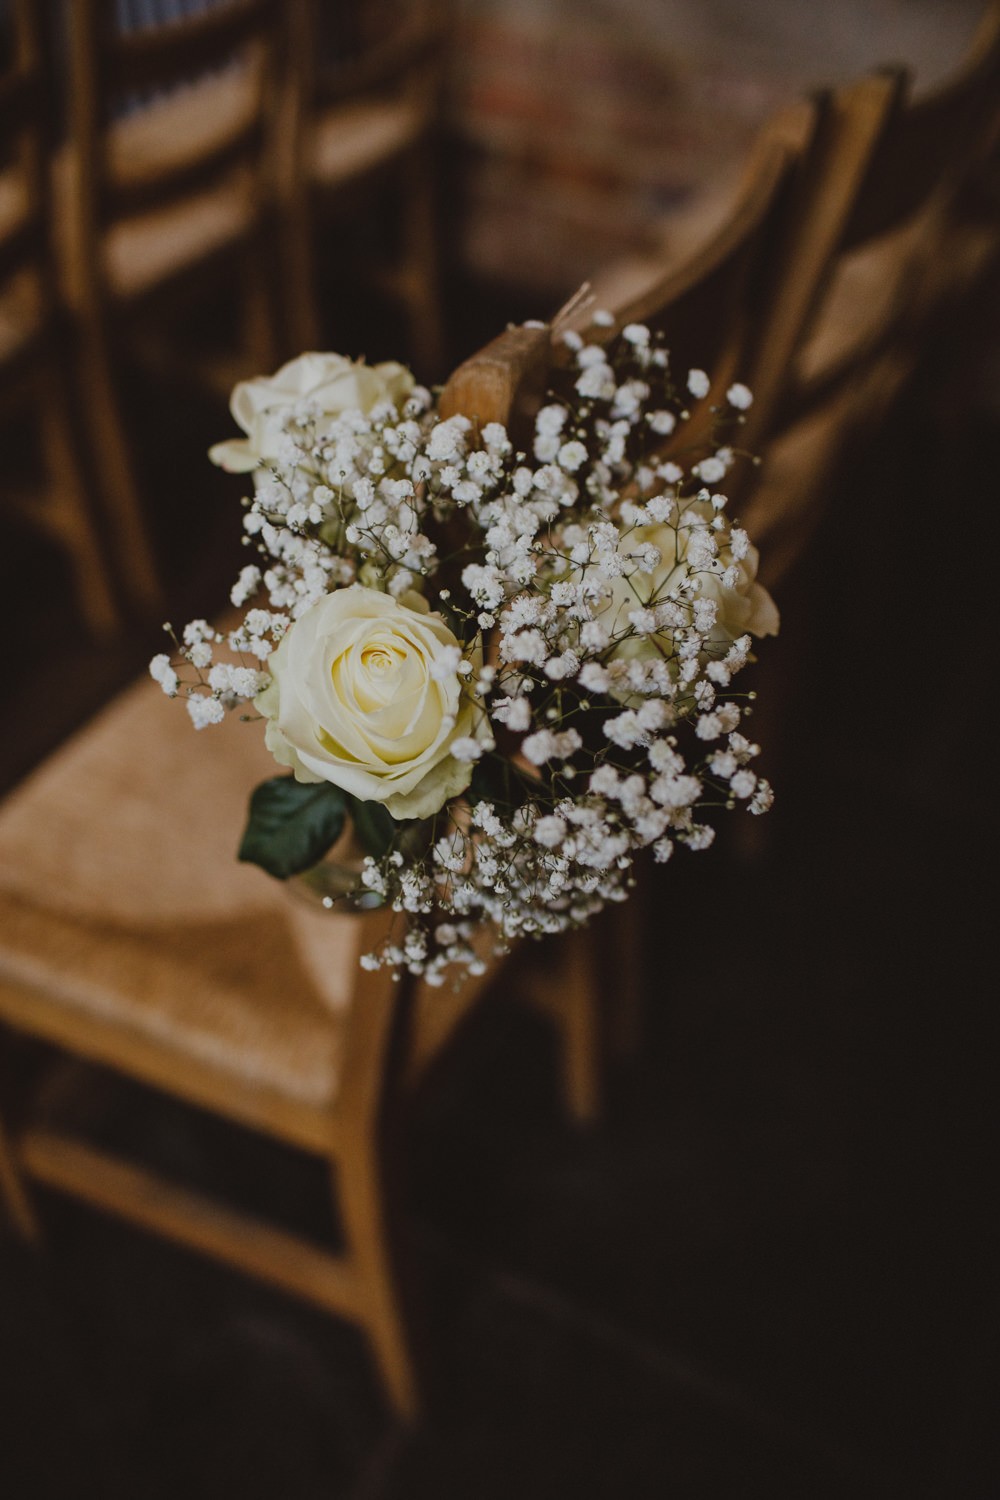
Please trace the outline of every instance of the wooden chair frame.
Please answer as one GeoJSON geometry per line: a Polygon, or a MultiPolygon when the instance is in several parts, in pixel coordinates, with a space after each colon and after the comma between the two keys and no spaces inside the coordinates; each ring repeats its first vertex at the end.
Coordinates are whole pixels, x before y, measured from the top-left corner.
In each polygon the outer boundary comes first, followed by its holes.
{"type": "Polygon", "coordinates": [[[146,611],[159,606],[161,591],[134,473],[131,449],[124,429],[116,383],[119,355],[126,349],[157,374],[187,383],[195,376],[219,394],[228,394],[236,378],[272,368],[279,354],[279,322],[275,291],[277,275],[268,255],[276,201],[274,182],[286,32],[280,0],[240,0],[151,30],[120,34],[113,29],[110,0],[76,0],[68,9],[70,48],[70,124],[73,176],[68,210],[74,223],[72,265],[66,267],[79,327],[80,390],[103,494],[120,541],[120,569],[133,601],[146,611]],[[257,75],[255,109],[190,157],[143,164],[139,171],[121,170],[114,161],[114,102],[182,84],[219,68],[239,53],[249,53],[257,75]],[[256,181],[253,210],[240,233],[225,238],[209,255],[180,263],[173,272],[126,295],[113,286],[107,266],[108,236],[116,228],[151,210],[170,208],[228,182],[242,169],[256,181]],[[243,295],[242,350],[235,362],[199,367],[188,350],[178,351],[161,329],[200,287],[223,282],[235,274],[243,295]]]}
{"type": "Polygon", "coordinates": [[[409,323],[412,358],[422,375],[434,375],[441,369],[443,347],[435,167],[437,125],[443,81],[443,21],[440,0],[419,0],[397,32],[377,41],[357,57],[329,70],[320,67],[320,0],[291,0],[289,12],[292,27],[290,85],[287,103],[288,142],[283,173],[286,286],[292,343],[304,350],[320,344],[316,295],[316,236],[339,198],[347,204],[360,187],[390,181],[394,190],[394,212],[400,224],[400,250],[395,259],[369,268],[374,284],[399,302],[409,323]],[[365,103],[394,102],[406,97],[418,100],[419,127],[356,175],[347,170],[342,180],[327,180],[313,173],[314,143],[320,124],[365,103]]]}
{"type": "Polygon", "coordinates": [[[0,370],[0,412],[20,415],[27,406],[37,419],[41,434],[44,483],[23,490],[5,484],[5,500],[21,517],[63,548],[70,559],[83,621],[98,639],[115,633],[122,620],[103,541],[92,510],[83,477],[81,446],[73,421],[73,392],[66,376],[66,356],[71,347],[71,328],[60,300],[53,251],[49,124],[50,70],[34,0],[12,0],[13,66],[0,83],[0,139],[12,145],[13,164],[6,169],[19,180],[24,195],[23,213],[0,240],[0,291],[9,291],[19,278],[29,278],[34,304],[24,335],[8,353],[0,370]]]}
{"type": "MultiPolygon", "coordinates": [[[[605,308],[613,320],[605,327],[590,327],[588,336],[606,343],[630,322],[643,322],[666,333],[678,372],[695,362],[710,370],[711,389],[678,439],[664,442],[665,455],[676,441],[697,442],[711,424],[711,410],[734,379],[753,381],[758,425],[776,381],[761,368],[764,357],[775,363],[767,337],[776,320],[797,325],[789,287],[779,274],[805,156],[812,150],[823,119],[825,100],[819,97],[784,111],[761,136],[749,160],[731,212],[699,251],[624,306],[605,308]]],[[[549,369],[566,361],[565,347],[547,324],[513,328],[461,365],[444,388],[442,414],[465,412],[484,424],[489,421],[512,422],[523,429],[542,399],[549,369]]],[[[557,323],[556,334],[586,328],[601,297],[599,276],[591,296],[577,297],[557,323]]]]}
{"type": "MultiPolygon", "coordinates": [[[[412,991],[385,970],[361,974],[347,1030],[342,1089],[333,1112],[304,1109],[250,1084],[236,1086],[230,1074],[186,1062],[180,1069],[160,1046],[77,1014],[40,1007],[31,991],[0,977],[0,1016],[7,1024],[253,1127],[264,1128],[303,1150],[329,1158],[348,1246],[344,1255],[336,1255],[51,1128],[26,1128],[15,1140],[0,1127],[0,1192],[17,1227],[29,1240],[40,1238],[39,1221],[25,1185],[26,1175],[265,1280],[364,1326],[394,1407],[407,1418],[417,1410],[417,1381],[396,1288],[383,1192],[381,1128],[390,1067],[390,1050],[404,1020],[412,991]]],[[[371,917],[359,918],[359,943],[378,940],[383,927],[371,917]]]]}
{"type": "MultiPolygon", "coordinates": [[[[347,1246],[341,1255],[164,1178],[50,1123],[19,1125],[0,1110],[0,1198],[22,1237],[37,1243],[43,1233],[28,1185],[31,1178],[258,1277],[360,1325],[367,1337],[392,1405],[403,1420],[413,1419],[420,1407],[420,1381],[407,1310],[403,1307],[386,1175],[386,1135],[412,1090],[469,1018],[496,974],[495,964],[457,990],[439,990],[383,969],[372,973],[361,969],[341,1036],[340,1085],[333,1107],[294,1099],[162,1044],[158,1039],[47,995],[44,978],[29,980],[8,967],[0,950],[0,1023],[327,1160],[347,1246]]],[[[505,982],[522,999],[533,1001],[556,1021],[562,1041],[567,1102],[575,1119],[591,1119],[599,1103],[594,976],[582,949],[569,945],[564,973],[549,967],[503,968],[505,982]]],[[[356,917],[355,954],[376,946],[386,930],[386,913],[376,911],[356,917]]]]}
{"type": "MultiPolygon", "coordinates": [[[[62,1003],[63,978],[48,975],[44,953],[24,966],[23,943],[11,961],[0,942],[0,1022],[328,1160],[346,1234],[347,1251],[339,1256],[173,1183],[48,1124],[20,1126],[0,1113],[0,1196],[21,1235],[35,1241],[42,1231],[27,1185],[32,1178],[265,1279],[361,1326],[368,1339],[392,1403],[399,1416],[410,1421],[419,1411],[420,1389],[411,1336],[401,1299],[385,1180],[385,1123],[448,1045],[498,974],[494,963],[454,992],[360,968],[343,1032],[338,1091],[332,1105],[294,1099],[176,1048],[93,1007],[62,1003]]],[[[620,955],[611,952],[606,929],[596,929],[589,945],[579,933],[547,946],[541,965],[523,962],[533,945],[524,945],[500,970],[507,989],[553,1020],[559,1042],[564,1097],[571,1118],[583,1124],[593,1120],[601,1105],[600,993],[620,955]]],[[[53,918],[6,897],[11,923],[28,922],[31,952],[44,947],[53,918]]],[[[387,915],[373,912],[357,916],[353,943],[357,955],[378,945],[387,915]]],[[[153,736],[166,706],[152,684],[144,685],[144,721],[153,736]]],[[[465,372],[463,386],[476,411],[484,406],[465,372]]],[[[102,824],[94,829],[95,842],[115,834],[102,824]]],[[[88,959],[80,956],[86,981],[88,959]]]]}
{"type": "MultiPolygon", "coordinates": [[[[768,321],[751,384],[764,401],[755,403],[745,435],[749,446],[763,449],[800,431],[820,430],[827,411],[837,423],[842,443],[855,431],[873,428],[917,359],[925,327],[951,295],[947,247],[954,207],[1000,130],[1000,3],[990,0],[968,55],[956,73],[931,93],[911,100],[908,75],[902,69],[883,69],[827,96],[820,127],[804,158],[780,265],[788,291],[768,321]],[[839,272],[857,252],[909,231],[896,256],[885,302],[848,345],[812,368],[807,356],[824,325],[839,272]]],[[[812,530],[786,484],[768,494],[766,483],[751,497],[745,519],[756,539],[771,541],[770,579],[787,572],[807,542],[812,530]]],[[[806,498],[821,482],[822,475],[801,472],[801,487],[806,498]]],[[[815,522],[821,509],[810,501],[809,512],[815,522]]]]}

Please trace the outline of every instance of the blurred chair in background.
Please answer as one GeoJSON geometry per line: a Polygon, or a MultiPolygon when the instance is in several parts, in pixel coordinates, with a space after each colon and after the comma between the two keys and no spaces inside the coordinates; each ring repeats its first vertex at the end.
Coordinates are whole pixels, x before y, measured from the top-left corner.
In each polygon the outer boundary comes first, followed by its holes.
{"type": "Polygon", "coordinates": [[[81,450],[74,423],[73,392],[68,370],[69,328],[58,294],[53,242],[50,172],[53,86],[35,0],[13,0],[4,17],[10,64],[0,83],[0,414],[5,420],[31,426],[38,446],[24,474],[12,472],[11,461],[18,445],[5,443],[3,503],[18,516],[57,543],[68,555],[82,618],[93,634],[103,638],[119,625],[119,611],[104,547],[86,490],[81,450]]]}
{"type": "Polygon", "coordinates": [[[69,40],[69,142],[57,165],[56,186],[65,292],[78,324],[82,407],[103,492],[120,546],[118,559],[133,602],[149,610],[160,593],[120,398],[124,368],[133,359],[161,376],[227,394],[237,378],[273,368],[277,357],[276,270],[268,252],[275,233],[274,169],[284,51],[282,8],[277,0],[236,0],[179,17],[173,4],[140,29],[122,32],[111,0],[77,0],[65,9],[69,40]],[[220,359],[203,338],[221,293],[240,293],[232,349],[220,359]]]}
{"type": "Polygon", "coordinates": [[[731,492],[756,541],[767,541],[762,576],[770,586],[795,563],[821,513],[817,494],[849,438],[874,429],[915,364],[926,329],[988,273],[996,258],[1000,227],[981,213],[970,226],[961,214],[996,157],[1000,120],[1000,3],[990,0],[968,55],[953,76],[932,92],[912,99],[906,71],[889,68],[813,98],[814,122],[810,128],[797,108],[781,112],[764,130],[743,179],[746,184],[766,143],[784,142],[797,161],[784,196],[784,223],[773,226],[761,277],[746,284],[726,358],[713,365],[711,297],[699,309],[697,287],[739,216],[740,190],[711,191],[675,229],[669,261],[634,256],[601,269],[593,279],[595,301],[615,314],[617,328],[662,306],[662,323],[684,358],[691,319],[676,294],[690,279],[715,393],[732,377],[746,381],[755,395],[742,440],[748,449],[768,456],[761,469],[733,475],[731,492]]]}
{"type": "Polygon", "coordinates": [[[443,338],[436,165],[445,56],[445,27],[441,0],[417,0],[405,5],[385,0],[346,7],[327,7],[314,0],[289,0],[294,36],[289,103],[290,120],[282,174],[286,227],[284,285],[287,291],[293,345],[302,350],[325,346],[317,302],[317,264],[324,260],[318,245],[331,237],[349,244],[355,273],[391,297],[407,319],[409,353],[421,379],[439,378],[442,373],[443,338]]]}
{"type": "Polygon", "coordinates": [[[990,0],[970,53],[958,71],[935,91],[911,99],[907,74],[895,69],[872,75],[833,93],[811,152],[805,158],[782,270],[790,295],[780,314],[761,329],[761,345],[747,378],[763,399],[747,425],[747,446],[766,449],[766,462],[742,504],[750,534],[766,544],[765,582],[772,583],[791,567],[806,545],[822,509],[819,503],[848,445],[877,430],[891,402],[916,367],[929,330],[976,287],[995,264],[1000,241],[1000,223],[982,224],[971,243],[960,220],[963,197],[988,163],[1000,133],[1000,2],[990,0]]]}

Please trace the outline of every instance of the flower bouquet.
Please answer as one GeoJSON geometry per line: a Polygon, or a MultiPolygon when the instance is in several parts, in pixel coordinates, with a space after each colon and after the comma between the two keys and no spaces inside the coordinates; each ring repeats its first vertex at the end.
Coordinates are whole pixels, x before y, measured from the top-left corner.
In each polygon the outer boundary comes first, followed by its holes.
{"type": "Polygon", "coordinates": [[[168,696],[181,696],[197,729],[242,706],[284,771],[255,790],[239,855],[283,879],[314,869],[353,823],[363,851],[356,888],[404,917],[365,965],[392,964],[440,985],[452,965],[482,970],[471,935],[488,923],[498,944],[582,925],[607,903],[626,899],[641,851],[666,861],[678,843],[698,851],[712,843],[711,809],[740,807],[762,814],[772,803],[771,788],[751,768],[758,749],[742,730],[749,697],[731,686],[751,655],[752,639],[778,630],[776,606],[756,578],[758,556],[745,532],[728,520],[721,485],[738,456],[729,441],[752,397],[737,383],[713,412],[713,438],[695,450],[681,446],[689,405],[709,394],[704,371],[674,371],[660,336],[637,324],[609,339],[609,318],[597,314],[588,339],[570,330],[559,336],[550,387],[521,451],[504,425],[441,413],[433,395],[397,363],[370,366],[335,355],[304,354],[271,377],[238,385],[230,408],[245,436],[210,451],[221,467],[253,476],[242,525],[257,558],[242,569],[231,595],[243,618],[225,633],[202,620],[189,623],[150,670],[168,696]]]}

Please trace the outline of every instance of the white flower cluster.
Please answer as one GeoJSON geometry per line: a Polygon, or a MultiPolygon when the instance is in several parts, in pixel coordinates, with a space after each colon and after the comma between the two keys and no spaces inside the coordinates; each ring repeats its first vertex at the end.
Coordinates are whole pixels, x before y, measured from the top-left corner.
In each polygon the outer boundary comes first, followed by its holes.
{"type": "MultiPolygon", "coordinates": [[[[608,902],[626,899],[642,851],[664,862],[678,845],[704,850],[714,837],[710,808],[769,809],[772,789],[751,767],[759,748],[742,731],[748,699],[732,688],[756,637],[777,631],[777,611],[756,578],[757,554],[745,533],[726,519],[727,498],[718,488],[737,461],[732,447],[720,439],[685,466],[679,461],[688,402],[708,398],[712,383],[701,369],[674,373],[661,337],[641,324],[610,338],[607,318],[598,318],[593,339],[564,334],[551,387],[523,452],[495,422],[480,429],[465,416],[442,420],[425,390],[325,418],[303,400],[283,414],[278,455],[260,462],[244,528],[261,561],[243,569],[231,595],[245,619],[227,638],[240,664],[214,661],[222,637],[202,621],[185,627],[175,659],[156,657],[151,673],[171,697],[181,691],[185,667],[197,675],[186,688],[190,716],[200,728],[267,686],[267,655],[306,612],[332,591],[356,582],[442,615],[462,647],[437,659],[433,673],[470,672],[471,644],[483,635],[486,661],[466,683],[478,706],[479,728],[451,744],[453,759],[471,768],[471,785],[434,814],[421,840],[394,838],[364,865],[362,883],[407,917],[405,939],[370,957],[443,983],[451,966],[481,967],[471,939],[482,921],[492,922],[500,943],[579,925],[608,902]],[[250,603],[263,589],[268,608],[250,603]]],[[[738,427],[753,397],[735,383],[716,413],[715,431],[738,427]]]]}
{"type": "MultiPolygon", "coordinates": [[[[169,698],[183,694],[194,728],[201,729],[223,721],[228,710],[253,701],[269,680],[262,666],[289,626],[289,616],[257,608],[248,610],[239,626],[225,634],[201,619],[187,623],[179,639],[169,624],[164,627],[176,645],[173,661],[167,654],[156,655],[150,663],[150,674],[169,698]],[[227,648],[238,660],[215,660],[218,648],[227,648]]],[[[234,603],[247,585],[249,575],[259,575],[257,568],[246,568],[233,590],[234,603]]]]}

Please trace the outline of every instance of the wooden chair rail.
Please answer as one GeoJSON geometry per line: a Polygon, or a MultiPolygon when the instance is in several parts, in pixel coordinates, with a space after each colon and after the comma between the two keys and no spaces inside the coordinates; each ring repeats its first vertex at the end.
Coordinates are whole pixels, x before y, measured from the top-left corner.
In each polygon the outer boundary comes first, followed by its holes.
{"type": "MultiPolygon", "coordinates": [[[[164,208],[221,185],[242,167],[254,167],[265,145],[265,131],[261,119],[253,118],[235,125],[230,135],[206,149],[196,158],[149,169],[140,177],[125,179],[104,175],[99,192],[98,221],[103,226],[124,218],[164,208]]],[[[259,201],[262,212],[266,205],[262,195],[259,201]]]]}
{"type": "Polygon", "coordinates": [[[15,1144],[17,1157],[31,1176],[50,1187],[67,1192],[88,1203],[302,1297],[337,1315],[355,1316],[364,1303],[364,1286],[349,1258],[326,1251],[254,1217],[238,1211],[79,1140],[48,1130],[28,1130],[15,1144]]]}
{"type": "Polygon", "coordinates": [[[136,1030],[114,1027],[70,1004],[56,1004],[32,986],[10,975],[0,977],[0,1018],[15,1029],[36,1036],[58,1046],[69,1047],[76,1055],[116,1070],[150,1086],[181,1097],[196,1106],[221,1111],[248,1127],[269,1130],[306,1150],[324,1152],[335,1146],[340,1134],[332,1112],[278,1094],[252,1081],[244,1082],[221,1070],[174,1052],[136,1030]]]}
{"type": "Polygon", "coordinates": [[[317,88],[320,99],[326,104],[355,100],[393,88],[423,68],[433,66],[441,53],[442,25],[435,18],[409,17],[397,33],[384,42],[375,46],[361,58],[318,71],[317,88]]]}
{"type": "Polygon", "coordinates": [[[872,159],[869,179],[861,187],[841,244],[845,251],[891,230],[893,226],[917,213],[940,183],[950,193],[977,161],[975,143],[1000,99],[1000,49],[997,59],[970,78],[965,77],[920,100],[905,101],[906,71],[885,69],[882,75],[896,81],[898,91],[893,109],[872,159]]]}

